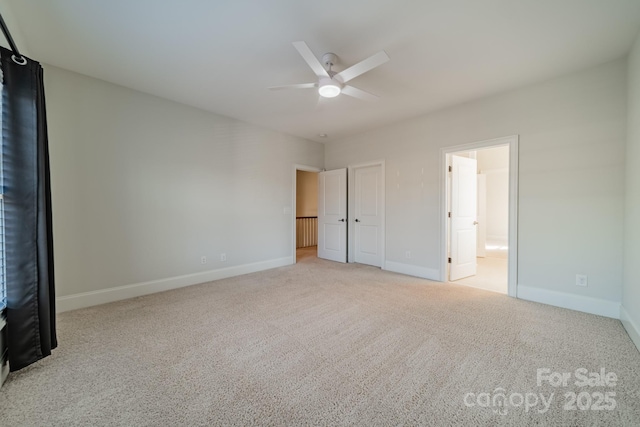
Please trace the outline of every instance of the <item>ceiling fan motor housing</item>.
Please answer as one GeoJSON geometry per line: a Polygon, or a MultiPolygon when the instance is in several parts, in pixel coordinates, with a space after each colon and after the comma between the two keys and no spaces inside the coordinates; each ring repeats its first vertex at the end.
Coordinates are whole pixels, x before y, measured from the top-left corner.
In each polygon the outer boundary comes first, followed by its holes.
{"type": "Polygon", "coordinates": [[[338,64],[338,58],[336,54],[332,53],[325,53],[322,57],[322,61],[326,69],[329,71],[331,70],[331,67],[338,64]]]}
{"type": "Polygon", "coordinates": [[[332,68],[338,61],[337,55],[333,53],[325,53],[322,57],[323,63],[328,72],[329,77],[320,77],[318,85],[318,91],[321,96],[328,98],[332,98],[338,96],[341,92],[343,85],[341,81],[335,77],[338,73],[332,70],[332,68]]]}
{"type": "Polygon", "coordinates": [[[342,89],[343,85],[335,79],[328,77],[330,78],[324,77],[320,77],[318,85],[318,91],[320,95],[327,98],[331,98],[335,97],[339,95],[342,89]]]}

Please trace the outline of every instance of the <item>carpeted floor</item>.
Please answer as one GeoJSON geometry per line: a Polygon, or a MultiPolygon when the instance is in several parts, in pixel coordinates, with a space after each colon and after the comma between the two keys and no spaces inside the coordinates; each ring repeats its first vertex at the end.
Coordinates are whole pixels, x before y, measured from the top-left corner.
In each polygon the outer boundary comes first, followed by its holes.
{"type": "Polygon", "coordinates": [[[617,320],[541,305],[459,285],[435,283],[360,265],[345,265],[300,256],[296,265],[67,313],[59,315],[59,346],[53,356],[11,375],[0,392],[0,424],[4,426],[95,425],[157,426],[162,425],[355,425],[368,426],[413,425],[446,426],[503,425],[640,426],[640,355],[617,320]],[[608,385],[582,385],[579,368],[585,368],[594,379],[603,368],[608,375],[608,385]],[[567,385],[550,385],[568,372],[567,385]],[[537,369],[547,370],[540,387],[537,383],[537,369]]]}
{"type": "Polygon", "coordinates": [[[455,284],[468,286],[500,293],[507,294],[508,290],[508,261],[506,258],[492,257],[477,257],[477,274],[472,276],[454,281],[455,284]]]}

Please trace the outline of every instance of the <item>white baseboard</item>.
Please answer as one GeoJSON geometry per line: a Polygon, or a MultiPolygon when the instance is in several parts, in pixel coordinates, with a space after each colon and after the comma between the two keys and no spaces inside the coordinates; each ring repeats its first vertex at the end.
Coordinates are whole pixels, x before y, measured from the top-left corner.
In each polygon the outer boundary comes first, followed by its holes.
{"type": "Polygon", "coordinates": [[[612,318],[619,319],[621,305],[617,302],[555,291],[517,284],[517,298],[574,310],[603,316],[612,318]]]}
{"type": "Polygon", "coordinates": [[[226,278],[275,268],[293,264],[294,260],[291,256],[282,258],[208,271],[146,282],[75,294],[56,298],[56,312],[62,312],[97,305],[140,296],[179,288],[226,278]]]}
{"type": "Polygon", "coordinates": [[[384,266],[384,270],[403,274],[427,279],[436,281],[440,281],[440,271],[435,269],[412,265],[391,261],[386,261],[384,266]]]}
{"type": "Polygon", "coordinates": [[[625,308],[623,304],[620,308],[620,319],[624,327],[631,339],[634,343],[640,352],[640,329],[639,325],[629,314],[625,308]]]}

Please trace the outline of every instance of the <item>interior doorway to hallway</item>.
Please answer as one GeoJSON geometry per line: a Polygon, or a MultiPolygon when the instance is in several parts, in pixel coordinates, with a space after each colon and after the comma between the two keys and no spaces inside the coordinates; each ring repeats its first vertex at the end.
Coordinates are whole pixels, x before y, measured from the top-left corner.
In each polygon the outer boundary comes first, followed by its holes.
{"type": "Polygon", "coordinates": [[[441,275],[444,281],[516,296],[517,238],[517,136],[442,149],[444,176],[442,194],[444,212],[443,229],[443,252],[444,260],[441,275]]]}
{"type": "Polygon", "coordinates": [[[317,219],[318,215],[318,173],[320,170],[315,168],[297,165],[294,169],[294,191],[293,204],[294,210],[293,245],[294,262],[311,257],[317,257],[318,225],[317,219]]]}

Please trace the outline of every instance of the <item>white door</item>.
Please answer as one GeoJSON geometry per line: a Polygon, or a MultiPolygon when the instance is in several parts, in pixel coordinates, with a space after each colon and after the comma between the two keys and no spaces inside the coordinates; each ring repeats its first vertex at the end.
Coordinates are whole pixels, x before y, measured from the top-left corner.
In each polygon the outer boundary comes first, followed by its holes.
{"type": "Polygon", "coordinates": [[[354,178],[355,194],[354,216],[355,220],[354,237],[354,254],[355,262],[382,267],[382,238],[383,234],[382,225],[382,166],[365,167],[356,169],[354,178]]]}
{"type": "Polygon", "coordinates": [[[477,228],[477,257],[486,257],[486,246],[487,224],[487,207],[486,200],[487,196],[486,178],[486,174],[477,174],[477,181],[478,186],[477,197],[477,218],[478,223],[477,228]]]}
{"type": "Polygon", "coordinates": [[[453,155],[452,160],[451,189],[451,211],[450,256],[451,260],[450,269],[450,280],[453,281],[476,274],[477,216],[477,160],[453,155]]]}
{"type": "Polygon", "coordinates": [[[346,263],[347,259],[347,252],[346,248],[347,236],[346,216],[347,194],[347,169],[339,169],[330,171],[322,172],[318,173],[318,257],[324,259],[346,263]]]}

